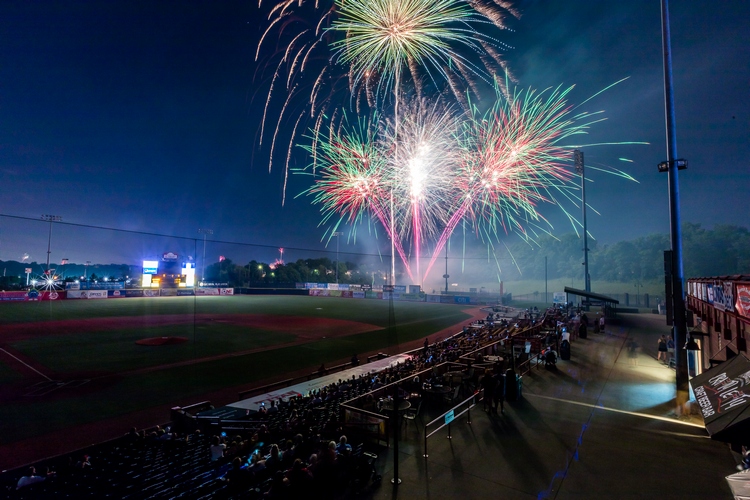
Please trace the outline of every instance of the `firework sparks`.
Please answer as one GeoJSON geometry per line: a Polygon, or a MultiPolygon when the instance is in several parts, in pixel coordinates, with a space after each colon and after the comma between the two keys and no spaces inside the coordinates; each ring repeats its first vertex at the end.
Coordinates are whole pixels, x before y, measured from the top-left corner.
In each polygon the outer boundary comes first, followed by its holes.
{"type": "MultiPolygon", "coordinates": [[[[475,106],[470,114],[459,114],[442,105],[416,100],[407,105],[398,122],[374,119],[359,122],[353,129],[346,122],[318,140],[320,167],[315,183],[306,193],[316,196],[314,202],[322,206],[323,223],[355,225],[371,217],[381,224],[391,239],[408,275],[418,283],[428,275],[439,254],[458,225],[464,223],[489,244],[512,230],[531,240],[540,231],[548,232],[553,228],[539,211],[542,204],[560,207],[576,228],[578,223],[565,206],[580,206],[578,179],[572,168],[572,150],[584,145],[568,143],[601,119],[598,114],[577,111],[566,101],[572,88],[554,89],[539,93],[532,90],[514,92],[508,95],[498,88],[496,103],[487,111],[481,114],[475,106]],[[419,259],[427,248],[428,264],[422,273],[419,259]],[[398,128],[398,142],[392,137],[398,128]]],[[[605,172],[634,181],[628,174],[612,168],[599,168],[605,172]]]]}
{"type": "MultiPolygon", "coordinates": [[[[277,147],[281,143],[295,144],[299,131],[308,129],[306,122],[313,123],[316,133],[311,136],[314,141],[325,124],[321,117],[331,114],[345,102],[359,114],[367,114],[379,108],[383,98],[398,87],[403,87],[401,74],[410,76],[409,89],[420,95],[427,89],[439,93],[448,87],[462,100],[467,89],[475,88],[474,79],[479,78],[490,83],[497,80],[497,75],[507,75],[501,53],[509,47],[498,40],[497,34],[485,34],[487,24],[506,30],[505,17],[520,15],[508,2],[481,2],[474,0],[338,0],[324,2],[305,0],[283,0],[267,9],[268,24],[261,36],[255,54],[262,75],[270,74],[263,110],[262,124],[258,139],[260,146],[269,143],[269,169],[273,165],[277,147]]],[[[317,147],[307,148],[315,163],[317,147]]],[[[285,169],[289,169],[290,155],[288,147],[285,169]]]]}

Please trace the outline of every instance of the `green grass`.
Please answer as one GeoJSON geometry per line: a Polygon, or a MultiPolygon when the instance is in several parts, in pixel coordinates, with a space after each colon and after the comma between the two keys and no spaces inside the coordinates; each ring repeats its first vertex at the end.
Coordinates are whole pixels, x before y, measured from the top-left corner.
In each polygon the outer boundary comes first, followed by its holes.
{"type": "MultiPolygon", "coordinates": [[[[147,319],[164,314],[201,315],[238,314],[265,314],[283,316],[314,317],[356,321],[388,328],[388,301],[307,297],[239,296],[234,297],[183,297],[152,299],[126,299],[91,301],[63,301],[54,303],[49,317],[54,320],[109,316],[116,317],[134,317],[134,323],[147,325],[132,328],[60,335],[36,335],[32,338],[13,343],[13,347],[55,372],[93,371],[114,373],[286,343],[295,339],[293,334],[225,323],[188,322],[182,325],[149,325],[147,319]],[[181,336],[189,339],[187,343],[165,346],[143,346],[134,344],[139,339],[161,336],[181,336]]],[[[397,338],[425,335],[462,321],[466,317],[461,306],[418,303],[394,303],[397,338]]],[[[38,304],[11,304],[8,310],[0,306],[0,324],[32,320],[43,321],[45,316],[31,313],[39,312],[38,304]],[[27,316],[23,318],[19,311],[26,312],[27,316]]],[[[355,351],[366,352],[363,346],[355,351]]]]}
{"type": "Polygon", "coordinates": [[[112,330],[71,335],[56,335],[17,342],[12,345],[15,349],[35,359],[51,370],[62,373],[77,371],[103,371],[114,373],[135,369],[172,363],[205,357],[269,346],[293,341],[296,337],[292,334],[253,329],[236,325],[224,325],[220,328],[196,327],[189,325],[171,325],[141,329],[112,330]],[[181,344],[158,346],[136,345],[137,340],[161,336],[184,336],[189,341],[181,344]],[[87,353],[85,356],[60,356],[60,352],[72,351],[87,353]]]}
{"type": "MultiPolygon", "coordinates": [[[[466,320],[465,306],[401,302],[394,303],[395,327],[388,330],[389,305],[387,301],[313,297],[239,296],[235,297],[182,297],[151,299],[132,298],[112,300],[6,304],[0,304],[0,325],[34,321],[129,316],[145,327],[64,335],[38,335],[13,345],[22,352],[56,372],[94,371],[99,372],[118,372],[288,342],[294,336],[281,332],[273,332],[221,323],[162,326],[148,325],[148,318],[164,314],[263,314],[328,318],[357,321],[380,326],[382,330],[343,337],[323,339],[301,345],[282,347],[262,352],[126,376],[113,377],[106,389],[84,394],[69,393],[67,398],[20,398],[0,402],[0,421],[13,428],[13,433],[0,433],[0,442],[7,443],[76,425],[89,423],[164,404],[188,404],[213,391],[248,384],[302,369],[315,370],[320,364],[348,358],[353,354],[380,350],[390,345],[415,340],[466,320]],[[189,342],[177,345],[152,347],[134,345],[138,338],[165,336],[188,336],[189,342]]],[[[16,382],[15,371],[5,374],[0,363],[0,383],[16,382]]]]}

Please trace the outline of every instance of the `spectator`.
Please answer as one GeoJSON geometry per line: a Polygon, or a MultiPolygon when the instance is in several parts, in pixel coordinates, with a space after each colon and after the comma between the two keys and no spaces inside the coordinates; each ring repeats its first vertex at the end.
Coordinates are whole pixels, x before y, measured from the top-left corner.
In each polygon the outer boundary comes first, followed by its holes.
{"type": "Polygon", "coordinates": [[[338,445],[336,446],[336,450],[337,454],[342,455],[347,451],[351,451],[352,450],[352,446],[348,444],[346,435],[342,435],[340,438],[338,445]]]}
{"type": "Polygon", "coordinates": [[[483,407],[485,411],[492,412],[492,402],[495,392],[497,380],[487,371],[479,383],[484,391],[483,400],[483,407]]]}
{"type": "Polygon", "coordinates": [[[211,461],[218,461],[224,457],[224,451],[226,448],[226,444],[222,443],[220,438],[218,435],[214,435],[212,439],[212,443],[210,447],[211,461]]]}
{"type": "Polygon", "coordinates": [[[282,454],[277,444],[272,444],[270,450],[270,455],[265,464],[268,469],[272,471],[278,470],[282,464],[282,454]]]}
{"type": "Polygon", "coordinates": [[[309,491],[312,481],[312,475],[299,458],[296,458],[293,463],[291,469],[287,475],[290,486],[290,496],[293,498],[304,498],[305,496],[309,496],[309,491]]]}
{"type": "Polygon", "coordinates": [[[351,365],[354,367],[358,366],[360,363],[356,353],[352,356],[351,361],[351,365]]]}
{"type": "Polygon", "coordinates": [[[667,355],[668,349],[667,344],[667,340],[665,335],[661,335],[661,336],[658,340],[658,347],[657,360],[667,362],[667,355]]]}
{"type": "Polygon", "coordinates": [[[234,494],[243,492],[250,486],[252,475],[247,469],[242,469],[242,461],[239,457],[235,457],[232,462],[232,467],[223,479],[228,482],[230,491],[234,494]]]}
{"type": "Polygon", "coordinates": [[[19,480],[17,484],[16,490],[20,489],[27,486],[45,481],[49,477],[54,476],[55,472],[51,472],[48,468],[45,475],[37,475],[35,467],[29,467],[29,476],[22,476],[19,480]]]}
{"type": "Polygon", "coordinates": [[[278,408],[276,405],[274,400],[271,400],[271,404],[267,411],[267,413],[268,415],[272,415],[278,413],[278,408]]]}

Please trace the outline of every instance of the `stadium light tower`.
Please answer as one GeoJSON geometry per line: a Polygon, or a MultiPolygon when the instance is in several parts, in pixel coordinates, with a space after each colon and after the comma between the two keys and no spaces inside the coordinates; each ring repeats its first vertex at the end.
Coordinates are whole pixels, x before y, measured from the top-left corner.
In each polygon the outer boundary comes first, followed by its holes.
{"type": "Polygon", "coordinates": [[[666,129],[667,161],[660,163],[658,167],[659,172],[668,172],[668,185],[670,224],[670,240],[671,246],[669,267],[671,276],[668,284],[671,288],[672,306],[672,321],[674,332],[674,341],[678,349],[675,356],[677,405],[680,410],[688,398],[688,386],[689,380],[686,350],[681,347],[686,344],[687,332],[685,306],[683,292],[683,270],[678,171],[687,168],[687,160],[677,158],[677,149],[673,87],[669,11],[668,0],[661,0],[661,12],[665,113],[666,129]]]}
{"type": "Polygon", "coordinates": [[[582,151],[576,149],[574,152],[574,161],[576,172],[581,176],[583,224],[583,231],[584,269],[584,287],[586,292],[591,292],[588,259],[587,229],[585,180],[584,155],[582,151]]]}
{"type": "Polygon", "coordinates": [[[42,220],[49,222],[49,229],[48,244],[47,257],[45,271],[45,275],[49,276],[49,268],[51,249],[51,238],[52,226],[53,222],[62,222],[62,216],[45,214],[41,216],[42,220]]]}
{"type": "Polygon", "coordinates": [[[202,267],[201,282],[205,282],[205,265],[206,243],[206,239],[207,235],[213,235],[213,229],[198,228],[198,233],[203,235],[203,248],[202,267]]]}

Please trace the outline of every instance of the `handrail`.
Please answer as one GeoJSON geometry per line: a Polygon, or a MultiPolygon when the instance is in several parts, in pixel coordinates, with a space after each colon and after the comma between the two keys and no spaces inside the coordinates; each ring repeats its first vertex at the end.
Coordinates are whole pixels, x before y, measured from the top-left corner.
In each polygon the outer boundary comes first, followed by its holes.
{"type": "MultiPolygon", "coordinates": [[[[476,391],[468,398],[450,409],[430,422],[424,425],[424,458],[428,458],[427,447],[427,439],[446,426],[448,427],[448,434],[447,438],[451,440],[450,429],[450,423],[446,424],[444,423],[428,434],[427,429],[429,426],[439,421],[444,419],[446,415],[470,401],[475,400],[480,393],[482,393],[481,399],[485,398],[484,397],[482,389],[476,391]]],[[[466,409],[454,416],[454,420],[466,413],[468,416],[467,424],[471,424],[470,409],[477,405],[475,403],[469,405],[466,409]]]]}

